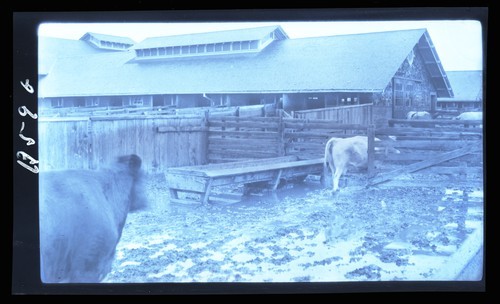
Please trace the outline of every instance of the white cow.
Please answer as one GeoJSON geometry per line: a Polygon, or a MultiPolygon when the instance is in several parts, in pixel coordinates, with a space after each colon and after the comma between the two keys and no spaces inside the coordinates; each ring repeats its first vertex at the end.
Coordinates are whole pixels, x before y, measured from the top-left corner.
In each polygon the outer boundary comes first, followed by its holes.
{"type": "Polygon", "coordinates": [[[459,120],[482,120],[482,112],[464,112],[462,113],[454,118],[454,119],[459,120]]]}
{"type": "MultiPolygon", "coordinates": [[[[346,172],[349,166],[353,166],[359,168],[364,168],[367,166],[368,154],[368,140],[366,136],[353,136],[355,137],[343,138],[333,138],[329,139],[325,146],[324,167],[324,173],[327,174],[327,168],[329,168],[332,173],[333,183],[333,193],[339,190],[339,181],[342,174],[346,172]]],[[[400,151],[394,148],[390,147],[385,148],[381,147],[375,147],[375,151],[385,151],[385,153],[391,152],[399,155],[400,151]]],[[[389,136],[390,139],[395,141],[396,137],[389,136]]],[[[374,141],[382,141],[378,138],[374,138],[374,141]]]]}
{"type": "Polygon", "coordinates": [[[406,116],[407,119],[432,119],[432,117],[430,113],[425,111],[409,111],[406,116]]]}
{"type": "MultiPolygon", "coordinates": [[[[457,116],[452,119],[459,120],[478,121],[482,121],[482,116],[483,116],[481,111],[477,112],[464,112],[457,116]]],[[[482,124],[478,124],[480,125],[473,125],[473,127],[477,127],[482,128],[482,124]]]]}
{"type": "MultiPolygon", "coordinates": [[[[327,172],[326,167],[328,166],[332,172],[333,184],[333,192],[337,192],[340,178],[342,174],[346,172],[349,165],[357,167],[366,167],[368,157],[367,153],[368,149],[368,141],[366,136],[355,136],[348,138],[332,138],[327,141],[325,148],[325,156],[324,161],[325,173],[327,172]]],[[[380,140],[375,137],[376,142],[380,140]]]]}

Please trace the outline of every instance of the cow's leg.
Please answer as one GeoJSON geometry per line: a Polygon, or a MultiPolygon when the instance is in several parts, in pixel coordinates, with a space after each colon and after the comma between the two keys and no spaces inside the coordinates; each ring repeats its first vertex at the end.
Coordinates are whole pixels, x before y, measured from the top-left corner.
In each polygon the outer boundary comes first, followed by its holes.
{"type": "Polygon", "coordinates": [[[343,173],[344,169],[342,166],[337,166],[333,175],[333,192],[337,192],[339,187],[339,182],[340,178],[343,173]]]}
{"type": "Polygon", "coordinates": [[[339,183],[341,176],[345,173],[347,166],[346,160],[337,158],[338,159],[340,159],[338,161],[333,163],[334,167],[335,167],[335,171],[333,175],[333,190],[332,190],[334,193],[338,191],[339,187],[339,183]]]}

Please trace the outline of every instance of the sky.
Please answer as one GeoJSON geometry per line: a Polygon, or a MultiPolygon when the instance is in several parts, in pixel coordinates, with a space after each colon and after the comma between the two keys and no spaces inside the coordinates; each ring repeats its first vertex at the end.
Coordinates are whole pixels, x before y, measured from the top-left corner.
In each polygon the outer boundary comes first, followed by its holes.
{"type": "Polygon", "coordinates": [[[314,21],[302,22],[235,22],[181,23],[41,23],[38,29],[38,35],[42,36],[72,39],[78,39],[88,32],[128,37],[138,42],[150,37],[166,36],[184,34],[272,25],[280,25],[291,39],[318,36],[326,36],[421,28],[426,28],[428,31],[443,65],[445,71],[466,70],[481,70],[483,66],[483,47],[481,22],[472,20],[429,20],[427,21],[365,21],[331,22],[314,21]]]}

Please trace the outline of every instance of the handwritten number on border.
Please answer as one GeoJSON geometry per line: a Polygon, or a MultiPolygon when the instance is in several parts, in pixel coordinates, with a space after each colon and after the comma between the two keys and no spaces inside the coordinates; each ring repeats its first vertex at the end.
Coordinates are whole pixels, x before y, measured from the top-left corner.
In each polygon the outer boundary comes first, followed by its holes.
{"type": "MultiPolygon", "coordinates": [[[[39,161],[35,159],[25,152],[23,151],[18,151],[16,154],[17,159],[17,163],[26,169],[36,174],[39,172],[38,165],[39,161]],[[26,161],[29,161],[27,165],[26,161]]],[[[37,119],[38,117],[37,113],[32,113],[26,106],[22,106],[18,108],[18,112],[23,118],[27,115],[33,119],[37,119]]],[[[22,134],[24,130],[25,126],[25,122],[22,120],[21,127],[19,134],[19,137],[25,141],[27,146],[33,145],[36,143],[33,138],[27,137],[22,134]]],[[[29,79],[25,79],[27,80],[23,83],[21,80],[21,85],[25,88],[28,93],[33,94],[35,89],[29,84],[29,79]]]]}

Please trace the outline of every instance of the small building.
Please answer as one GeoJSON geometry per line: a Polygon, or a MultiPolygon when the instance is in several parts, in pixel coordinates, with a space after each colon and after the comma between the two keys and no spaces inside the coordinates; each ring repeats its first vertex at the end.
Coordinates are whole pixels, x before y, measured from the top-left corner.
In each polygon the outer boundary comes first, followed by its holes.
{"type": "Polygon", "coordinates": [[[192,107],[273,104],[288,112],[301,110],[362,104],[373,104],[373,115],[376,123],[392,118],[402,118],[410,110],[435,110],[438,98],[453,98],[453,91],[427,29],[406,30],[359,34],[291,39],[279,25],[254,28],[162,37],[152,37],[138,43],[119,37],[89,33],[72,42],[61,39],[40,37],[39,56],[40,60],[39,93],[40,107],[111,106],[169,106],[181,108],[192,107]],[[56,47],[59,40],[62,47],[56,47]]]}
{"type": "Polygon", "coordinates": [[[462,112],[467,111],[478,111],[483,109],[483,74],[481,70],[465,70],[463,71],[447,71],[448,78],[453,88],[454,96],[452,97],[440,97],[437,101],[437,108],[440,110],[446,110],[462,112]]]}

